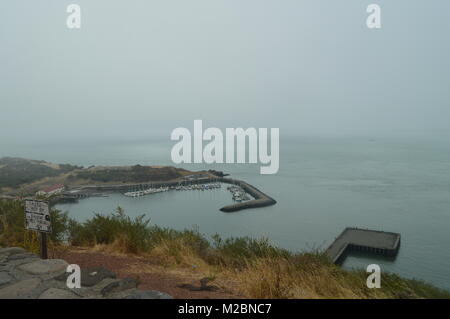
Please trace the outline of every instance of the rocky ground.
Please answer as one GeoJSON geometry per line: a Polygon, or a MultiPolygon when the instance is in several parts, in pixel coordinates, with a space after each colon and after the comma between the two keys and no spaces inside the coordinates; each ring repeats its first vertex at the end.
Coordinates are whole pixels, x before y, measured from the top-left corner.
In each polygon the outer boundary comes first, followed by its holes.
{"type": "Polygon", "coordinates": [[[69,289],[66,282],[68,274],[66,270],[69,263],[62,259],[52,259],[42,260],[37,256],[26,251],[21,248],[11,247],[13,248],[0,248],[0,299],[12,298],[29,299],[75,299],[80,298],[103,299],[171,299],[172,297],[166,293],[155,290],[144,290],[138,289],[138,281],[134,278],[127,277],[121,278],[117,278],[116,274],[102,266],[86,268],[81,267],[81,288],[77,288],[69,289]]]}
{"type": "MultiPolygon", "coordinates": [[[[164,262],[142,256],[119,254],[107,253],[88,248],[76,247],[71,247],[68,249],[55,252],[54,257],[63,259],[72,264],[77,264],[82,268],[92,268],[105,267],[116,273],[118,278],[137,278],[138,282],[138,289],[144,290],[153,289],[166,292],[174,298],[189,299],[237,299],[245,297],[224,288],[214,280],[209,282],[194,264],[189,267],[167,267],[163,266],[164,262]]],[[[228,283],[227,287],[233,285],[228,283]]]]}

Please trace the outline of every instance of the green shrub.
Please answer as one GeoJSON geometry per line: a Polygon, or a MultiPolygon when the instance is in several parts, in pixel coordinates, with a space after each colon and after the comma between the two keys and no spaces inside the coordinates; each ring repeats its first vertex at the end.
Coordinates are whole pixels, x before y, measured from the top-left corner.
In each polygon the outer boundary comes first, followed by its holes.
{"type": "Polygon", "coordinates": [[[104,215],[96,213],[93,218],[81,224],[73,220],[68,223],[69,237],[71,244],[78,245],[112,244],[113,243],[120,244],[125,252],[136,253],[146,251],[150,248],[150,230],[148,226],[150,221],[144,219],[145,214],[132,219],[128,216],[126,216],[122,208],[118,207],[116,211],[108,215],[104,215]]]}
{"type": "Polygon", "coordinates": [[[241,266],[245,266],[246,263],[258,258],[287,258],[292,255],[286,250],[272,246],[267,238],[255,239],[247,237],[239,237],[237,238],[231,237],[224,240],[217,234],[212,236],[212,244],[214,253],[210,257],[210,262],[226,265],[241,266]]]}
{"type": "MultiPolygon", "coordinates": [[[[7,246],[16,246],[23,247],[32,251],[37,251],[38,247],[38,239],[37,232],[33,231],[29,231],[25,229],[25,222],[24,205],[23,201],[15,200],[0,200],[0,245],[7,246]]],[[[66,240],[68,233],[68,225],[70,220],[68,217],[67,213],[62,213],[57,210],[51,209],[50,212],[52,223],[52,232],[48,237],[52,245],[53,244],[59,244],[66,240]]]]}

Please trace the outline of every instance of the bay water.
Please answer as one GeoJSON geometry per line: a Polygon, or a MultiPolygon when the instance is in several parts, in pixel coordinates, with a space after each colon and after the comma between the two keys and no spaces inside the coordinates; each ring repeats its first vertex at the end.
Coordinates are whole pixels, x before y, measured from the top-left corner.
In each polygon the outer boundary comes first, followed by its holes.
{"type": "Polygon", "coordinates": [[[394,272],[405,277],[420,279],[450,290],[450,150],[446,142],[418,140],[318,137],[286,138],[280,141],[280,169],[276,175],[259,175],[259,164],[224,164],[216,165],[196,164],[174,165],[170,158],[170,150],[174,143],[167,139],[155,140],[94,141],[49,143],[1,143],[0,156],[13,156],[86,166],[95,165],[171,165],[193,170],[206,169],[223,170],[235,178],[247,181],[278,201],[274,206],[247,210],[231,214],[222,213],[219,208],[232,202],[231,194],[225,188],[207,191],[173,191],[136,198],[129,198],[118,193],[112,194],[108,197],[93,197],[71,204],[60,204],[55,207],[68,212],[70,216],[81,221],[91,218],[94,212],[107,214],[120,205],[130,217],[144,214],[155,224],[176,229],[195,228],[207,236],[217,233],[225,237],[236,236],[267,237],[273,244],[294,251],[325,249],[344,228],[350,226],[397,232],[402,235],[401,248],[396,259],[377,257],[360,253],[349,256],[342,267],[349,268],[366,268],[367,264],[375,263],[381,266],[382,271],[394,272]]]}

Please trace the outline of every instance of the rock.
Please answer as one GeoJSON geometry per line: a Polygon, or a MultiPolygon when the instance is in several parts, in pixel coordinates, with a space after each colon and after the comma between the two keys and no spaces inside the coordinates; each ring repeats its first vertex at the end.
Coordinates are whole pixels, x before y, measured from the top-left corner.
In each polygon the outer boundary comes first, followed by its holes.
{"type": "Polygon", "coordinates": [[[95,285],[107,278],[115,279],[116,278],[116,274],[105,268],[101,267],[96,267],[98,268],[91,268],[83,269],[81,272],[81,285],[84,287],[90,287],[95,285]]]}
{"type": "Polygon", "coordinates": [[[39,258],[35,255],[30,253],[21,253],[17,254],[11,255],[7,258],[7,261],[10,261],[22,259],[27,259],[32,258],[37,259],[39,258]]]}
{"type": "Polygon", "coordinates": [[[191,291],[217,291],[220,289],[219,288],[215,286],[209,285],[208,284],[211,280],[211,278],[205,277],[201,279],[200,280],[200,286],[198,287],[191,284],[182,284],[177,286],[177,287],[190,290],[191,291]]]}
{"type": "Polygon", "coordinates": [[[0,287],[5,284],[6,284],[10,283],[13,279],[7,272],[0,272],[0,287]]]}
{"type": "Polygon", "coordinates": [[[39,299],[76,299],[80,297],[68,290],[61,289],[55,288],[50,288],[46,290],[39,296],[38,300],[39,299]]]}
{"type": "MultiPolygon", "coordinates": [[[[173,299],[170,295],[157,291],[140,291],[137,289],[138,283],[136,279],[132,278],[116,279],[116,274],[107,269],[100,267],[85,269],[81,269],[81,288],[69,289],[66,284],[67,279],[70,274],[66,272],[68,264],[66,261],[58,259],[42,260],[37,256],[27,252],[21,248],[13,247],[11,248],[0,248],[0,299],[11,298],[44,299],[75,299],[79,298],[118,299],[173,299]]],[[[202,288],[209,287],[207,284],[209,280],[204,279],[201,283],[202,288]]]]}
{"type": "Polygon", "coordinates": [[[165,293],[153,290],[150,290],[146,291],[139,291],[132,294],[124,298],[127,299],[173,299],[171,296],[165,293]]]}
{"type": "Polygon", "coordinates": [[[112,283],[119,281],[119,280],[111,278],[105,278],[99,283],[91,287],[82,287],[78,289],[76,289],[76,293],[81,296],[85,298],[103,298],[103,296],[101,292],[105,287],[112,283]]]}
{"type": "Polygon", "coordinates": [[[11,247],[7,248],[1,248],[0,251],[0,255],[12,255],[17,254],[26,253],[26,252],[23,248],[17,247],[11,247]]]}
{"type": "Polygon", "coordinates": [[[42,281],[38,278],[33,278],[31,279],[23,280],[15,283],[13,284],[0,289],[0,299],[13,298],[19,298],[29,293],[34,289],[38,287],[41,282],[42,281]]]}
{"type": "Polygon", "coordinates": [[[133,289],[130,289],[122,291],[109,294],[106,296],[102,296],[98,297],[103,299],[105,298],[112,299],[124,299],[130,295],[135,294],[133,293],[139,292],[139,290],[135,288],[131,288],[133,289]]]}
{"type": "Polygon", "coordinates": [[[113,282],[107,285],[101,290],[101,294],[104,296],[108,294],[122,291],[132,289],[137,287],[137,280],[132,278],[124,278],[119,281],[113,282]]]}
{"type": "Polygon", "coordinates": [[[28,273],[36,275],[42,275],[60,272],[65,272],[68,265],[68,263],[63,260],[57,259],[48,259],[46,260],[40,260],[29,263],[24,264],[19,266],[19,269],[28,273]]]}
{"type": "MultiPolygon", "coordinates": [[[[104,279],[109,278],[116,279],[116,274],[105,268],[101,267],[94,268],[87,268],[81,270],[81,287],[90,287],[96,285],[104,279]]],[[[66,281],[70,273],[65,273],[55,278],[57,280],[66,281]]]]}
{"type": "Polygon", "coordinates": [[[26,257],[28,258],[23,258],[14,260],[10,260],[2,265],[0,265],[0,271],[6,271],[11,272],[13,269],[21,270],[17,267],[24,264],[32,263],[40,259],[34,258],[30,258],[26,257]]]}

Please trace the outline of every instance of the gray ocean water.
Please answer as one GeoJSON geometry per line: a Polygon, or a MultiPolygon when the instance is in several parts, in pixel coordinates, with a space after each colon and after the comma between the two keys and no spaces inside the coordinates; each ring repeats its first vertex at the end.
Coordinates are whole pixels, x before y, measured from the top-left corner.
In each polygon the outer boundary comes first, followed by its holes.
{"type": "MultiPolygon", "coordinates": [[[[399,232],[402,236],[402,244],[398,257],[394,260],[358,254],[350,256],[343,266],[347,268],[364,267],[372,263],[378,263],[384,271],[394,272],[406,277],[424,280],[443,288],[450,289],[450,150],[447,143],[434,141],[330,138],[291,138],[280,141],[280,169],[277,175],[259,175],[259,165],[178,165],[192,170],[207,168],[223,170],[235,177],[250,182],[277,200],[276,206],[228,214],[220,213],[219,208],[232,202],[231,196],[226,190],[169,192],[133,199],[117,193],[106,198],[90,198],[75,204],[66,204],[56,206],[80,221],[90,218],[94,212],[105,213],[112,212],[119,204],[130,215],[146,214],[154,224],[180,229],[198,227],[199,231],[207,235],[218,233],[225,237],[236,236],[268,237],[274,244],[295,251],[326,248],[345,227],[352,226],[399,232]]],[[[0,156],[15,156],[81,165],[103,165],[166,164],[171,165],[170,152],[173,143],[167,140],[144,141],[68,142],[56,144],[1,144],[0,156]]]]}

